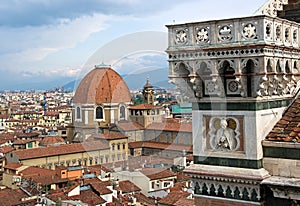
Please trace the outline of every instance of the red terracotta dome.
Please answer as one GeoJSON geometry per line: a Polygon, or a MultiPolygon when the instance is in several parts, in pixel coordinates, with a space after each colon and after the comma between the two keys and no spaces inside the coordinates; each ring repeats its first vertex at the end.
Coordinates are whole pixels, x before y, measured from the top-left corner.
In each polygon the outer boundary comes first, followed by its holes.
{"type": "Polygon", "coordinates": [[[131,100],[130,92],[126,83],[120,75],[109,66],[102,65],[97,66],[85,76],[81,82],[76,90],[74,97],[74,103],[89,104],[114,103],[130,102],[131,100]]]}

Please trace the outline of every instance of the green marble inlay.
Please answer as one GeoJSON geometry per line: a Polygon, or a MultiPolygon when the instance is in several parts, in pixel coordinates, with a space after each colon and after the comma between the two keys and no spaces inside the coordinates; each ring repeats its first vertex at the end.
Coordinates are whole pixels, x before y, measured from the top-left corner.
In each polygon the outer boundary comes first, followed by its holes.
{"type": "Polygon", "coordinates": [[[291,99],[285,99],[283,100],[272,101],[256,102],[223,102],[211,102],[193,103],[192,108],[194,110],[219,110],[238,111],[254,111],[270,109],[276,108],[285,107],[289,105],[291,101],[291,99]]]}
{"type": "Polygon", "coordinates": [[[276,147],[263,147],[263,151],[264,157],[278,158],[291,159],[295,159],[300,160],[300,150],[296,148],[292,148],[276,147]]]}
{"type": "Polygon", "coordinates": [[[258,169],[263,167],[262,160],[248,160],[242,159],[228,158],[212,157],[208,157],[194,156],[194,160],[195,164],[199,164],[212,165],[221,166],[236,167],[245,168],[258,169]]]}

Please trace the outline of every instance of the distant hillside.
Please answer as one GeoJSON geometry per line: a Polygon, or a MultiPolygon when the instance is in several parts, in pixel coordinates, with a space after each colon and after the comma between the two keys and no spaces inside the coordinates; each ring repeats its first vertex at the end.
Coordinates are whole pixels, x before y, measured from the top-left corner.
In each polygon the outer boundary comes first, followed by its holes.
{"type": "MultiPolygon", "coordinates": [[[[143,72],[134,74],[122,75],[123,78],[126,82],[130,90],[131,89],[142,89],[145,84],[148,77],[150,82],[153,86],[164,88],[172,88],[175,86],[173,85],[168,83],[168,70],[166,69],[157,69],[151,71],[143,72]]],[[[73,80],[64,85],[63,86],[64,90],[71,91],[75,89],[75,85],[76,87],[80,82],[80,80],[73,80]]]]}
{"type": "Polygon", "coordinates": [[[169,87],[172,87],[172,85],[168,84],[168,69],[157,69],[155,70],[149,71],[141,73],[135,74],[128,74],[127,76],[123,77],[127,84],[130,89],[138,89],[142,88],[145,84],[148,77],[150,82],[153,86],[163,87],[165,88],[169,87]]]}

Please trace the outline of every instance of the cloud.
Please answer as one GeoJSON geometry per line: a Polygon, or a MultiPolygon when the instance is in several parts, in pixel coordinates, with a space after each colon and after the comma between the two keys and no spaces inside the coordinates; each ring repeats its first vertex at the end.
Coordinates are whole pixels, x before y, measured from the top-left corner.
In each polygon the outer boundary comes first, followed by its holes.
{"type": "Polygon", "coordinates": [[[55,24],[63,20],[72,20],[85,15],[92,15],[96,13],[99,13],[107,15],[128,15],[139,16],[152,15],[182,2],[178,0],[163,0],[165,1],[154,0],[145,4],[145,0],[118,0],[114,1],[110,0],[22,0],[24,1],[16,0],[2,0],[0,8],[0,26],[14,27],[37,26],[55,24]]]}
{"type": "Polygon", "coordinates": [[[91,34],[102,30],[106,28],[106,21],[112,17],[100,14],[95,14],[91,16],[85,16],[69,21],[62,22],[57,25],[52,25],[37,27],[7,28],[0,28],[0,33],[1,37],[0,42],[1,45],[0,52],[1,67],[18,69],[16,67],[22,67],[25,62],[35,62],[40,61],[48,55],[63,49],[75,47],[78,44],[85,41],[91,34]],[[15,62],[12,66],[11,62],[15,62]]]}

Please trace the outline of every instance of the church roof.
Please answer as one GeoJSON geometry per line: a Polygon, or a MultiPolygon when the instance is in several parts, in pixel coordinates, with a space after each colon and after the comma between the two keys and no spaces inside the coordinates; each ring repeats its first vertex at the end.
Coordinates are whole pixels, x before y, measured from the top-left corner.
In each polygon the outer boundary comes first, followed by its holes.
{"type": "Polygon", "coordinates": [[[89,72],[82,80],[76,90],[74,97],[74,103],[85,104],[94,104],[109,103],[113,103],[130,102],[131,100],[130,92],[126,83],[120,75],[109,66],[99,65],[89,72]]]}
{"type": "Polygon", "coordinates": [[[283,142],[281,141],[288,142],[296,142],[300,143],[300,95],[298,95],[295,99],[294,101],[288,108],[285,112],[280,120],[276,124],[272,130],[268,135],[265,140],[274,141],[278,141],[283,142]]]}

